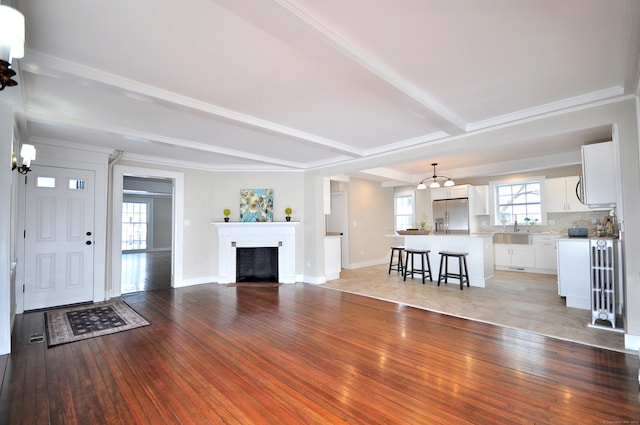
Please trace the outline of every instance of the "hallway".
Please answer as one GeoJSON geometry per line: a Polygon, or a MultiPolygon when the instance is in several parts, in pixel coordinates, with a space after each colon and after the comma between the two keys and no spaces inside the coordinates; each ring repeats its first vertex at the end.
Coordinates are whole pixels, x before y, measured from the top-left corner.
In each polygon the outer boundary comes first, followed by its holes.
{"type": "Polygon", "coordinates": [[[157,251],[155,252],[131,252],[122,254],[122,271],[121,288],[122,294],[165,288],[171,287],[171,259],[172,255],[171,251],[157,251]]]}

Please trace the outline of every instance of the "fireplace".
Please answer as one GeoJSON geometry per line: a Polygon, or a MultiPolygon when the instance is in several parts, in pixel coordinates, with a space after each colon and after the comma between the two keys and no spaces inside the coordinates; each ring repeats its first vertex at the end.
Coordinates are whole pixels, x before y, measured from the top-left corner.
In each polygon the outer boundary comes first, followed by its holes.
{"type": "Polygon", "coordinates": [[[278,282],[278,247],[254,247],[252,248],[236,248],[236,282],[278,282]]]}
{"type": "Polygon", "coordinates": [[[277,252],[277,271],[276,278],[278,283],[293,283],[297,282],[296,269],[296,229],[299,223],[295,222],[262,222],[258,223],[236,222],[213,222],[217,229],[218,235],[218,283],[237,283],[237,270],[238,250],[245,248],[271,248],[277,252]]]}

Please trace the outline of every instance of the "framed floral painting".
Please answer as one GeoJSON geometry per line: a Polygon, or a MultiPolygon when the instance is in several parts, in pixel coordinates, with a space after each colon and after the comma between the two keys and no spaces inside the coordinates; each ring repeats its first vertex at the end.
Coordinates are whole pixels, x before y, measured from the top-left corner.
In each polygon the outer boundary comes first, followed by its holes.
{"type": "Polygon", "coordinates": [[[269,222],[273,221],[273,189],[242,189],[240,193],[240,222],[269,222]]]}

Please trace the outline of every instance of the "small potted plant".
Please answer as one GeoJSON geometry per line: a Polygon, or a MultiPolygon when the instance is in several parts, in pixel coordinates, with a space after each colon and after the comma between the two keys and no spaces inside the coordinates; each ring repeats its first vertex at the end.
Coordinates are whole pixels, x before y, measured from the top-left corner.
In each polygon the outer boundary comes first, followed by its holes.
{"type": "Polygon", "coordinates": [[[225,222],[229,222],[229,217],[231,213],[230,209],[224,209],[223,211],[224,217],[225,215],[224,220],[225,222]]]}
{"type": "Polygon", "coordinates": [[[292,209],[288,207],[285,209],[286,221],[289,222],[291,218],[290,216],[292,212],[292,209]]]}

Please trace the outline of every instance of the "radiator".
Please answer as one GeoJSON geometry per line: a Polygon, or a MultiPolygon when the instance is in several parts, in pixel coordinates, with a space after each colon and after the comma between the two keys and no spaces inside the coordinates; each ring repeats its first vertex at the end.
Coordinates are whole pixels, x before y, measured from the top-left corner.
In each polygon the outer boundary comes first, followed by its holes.
{"type": "Polygon", "coordinates": [[[591,297],[592,325],[595,325],[597,320],[610,322],[612,328],[616,329],[616,256],[614,239],[591,239],[590,244],[591,284],[591,297]]]}

